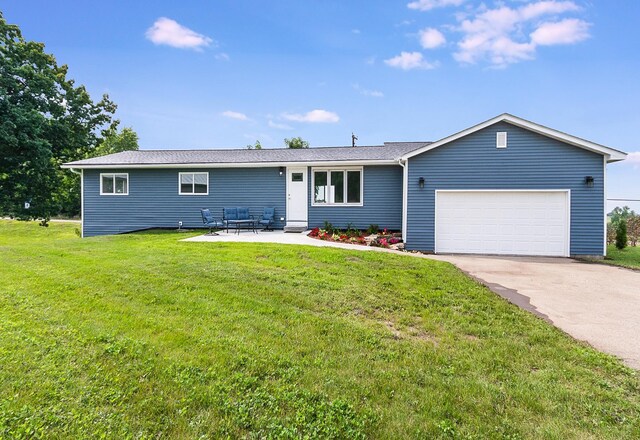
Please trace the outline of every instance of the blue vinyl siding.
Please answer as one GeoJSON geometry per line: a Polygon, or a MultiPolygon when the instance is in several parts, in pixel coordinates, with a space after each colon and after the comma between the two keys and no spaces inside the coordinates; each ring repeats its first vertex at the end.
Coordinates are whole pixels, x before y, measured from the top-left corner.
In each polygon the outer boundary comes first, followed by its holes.
{"type": "Polygon", "coordinates": [[[604,167],[603,156],[503,122],[501,122],[440,147],[409,159],[408,170],[407,248],[413,250],[434,251],[435,189],[571,189],[570,251],[571,255],[603,255],[604,213],[604,167]],[[508,135],[508,148],[496,149],[496,135],[497,131],[506,131],[508,135]],[[593,188],[584,184],[585,176],[593,176],[595,180],[593,188]],[[425,187],[420,189],[418,183],[419,177],[425,177],[425,187]]]}
{"type": "Polygon", "coordinates": [[[363,206],[312,206],[311,199],[313,192],[311,185],[311,178],[312,168],[309,168],[309,227],[321,227],[325,220],[331,222],[335,227],[344,228],[351,222],[358,229],[366,229],[371,224],[376,224],[380,227],[395,230],[400,230],[402,226],[402,167],[391,165],[389,166],[365,166],[363,170],[363,206]]]}
{"type": "Polygon", "coordinates": [[[284,223],[279,221],[279,217],[285,217],[285,177],[279,175],[278,166],[270,168],[234,168],[212,169],[139,169],[117,170],[84,170],[84,236],[90,236],[121,233],[155,227],[177,227],[178,221],[183,221],[183,228],[203,227],[199,209],[210,208],[215,217],[221,217],[223,207],[245,206],[250,208],[250,213],[256,217],[260,215],[264,207],[276,207],[276,228],[282,228],[284,223]],[[178,195],[178,172],[199,172],[209,172],[209,194],[204,196],[188,195],[178,195]],[[101,172],[121,172],[129,174],[129,196],[101,196],[99,176],[101,172]]]}

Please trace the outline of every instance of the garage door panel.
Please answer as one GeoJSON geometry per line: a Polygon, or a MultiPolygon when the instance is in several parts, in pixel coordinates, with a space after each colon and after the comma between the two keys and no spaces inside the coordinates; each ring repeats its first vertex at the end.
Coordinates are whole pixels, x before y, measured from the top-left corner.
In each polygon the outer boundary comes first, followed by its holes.
{"type": "Polygon", "coordinates": [[[446,253],[468,253],[491,254],[568,256],[568,195],[566,191],[439,191],[436,200],[436,251],[446,253]]]}

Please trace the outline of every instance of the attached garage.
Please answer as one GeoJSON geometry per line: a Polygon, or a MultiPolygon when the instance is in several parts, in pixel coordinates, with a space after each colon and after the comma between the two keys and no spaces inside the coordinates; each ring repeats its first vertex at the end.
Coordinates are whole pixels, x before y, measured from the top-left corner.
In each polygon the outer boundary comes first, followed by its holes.
{"type": "Polygon", "coordinates": [[[400,162],[404,167],[403,235],[406,249],[424,252],[565,257],[603,256],[606,252],[606,163],[624,160],[625,153],[507,114],[497,117],[412,151],[401,157],[400,162]]]}
{"type": "Polygon", "coordinates": [[[508,255],[553,256],[569,256],[570,194],[569,190],[547,190],[543,191],[501,190],[496,191],[484,190],[471,191],[467,190],[436,190],[435,252],[508,255]]]}

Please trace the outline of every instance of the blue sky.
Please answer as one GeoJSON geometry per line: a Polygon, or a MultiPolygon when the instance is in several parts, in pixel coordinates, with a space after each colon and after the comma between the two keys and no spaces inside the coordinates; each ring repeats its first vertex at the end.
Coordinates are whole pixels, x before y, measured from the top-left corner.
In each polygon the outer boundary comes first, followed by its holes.
{"type": "MultiPolygon", "coordinates": [[[[9,23],[19,24],[26,38],[46,43],[46,50],[70,67],[70,76],[86,86],[95,98],[107,92],[118,105],[117,118],[138,132],[141,148],[238,148],[258,140],[266,147],[282,147],[284,137],[301,136],[315,146],[349,144],[352,130],[358,137],[360,146],[398,140],[436,140],[504,112],[513,114],[632,154],[627,161],[608,166],[608,197],[640,199],[640,141],[636,133],[640,127],[640,1],[597,2],[576,0],[498,1],[453,0],[357,1],[167,1],[142,2],[120,1],[0,1],[0,7],[9,23]]],[[[640,203],[627,203],[639,212],[640,203]]]]}

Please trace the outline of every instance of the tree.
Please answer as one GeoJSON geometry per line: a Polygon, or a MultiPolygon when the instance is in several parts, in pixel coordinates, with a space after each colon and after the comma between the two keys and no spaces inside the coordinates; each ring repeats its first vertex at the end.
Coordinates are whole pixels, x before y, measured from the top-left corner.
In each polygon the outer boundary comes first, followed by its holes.
{"type": "Polygon", "coordinates": [[[621,220],[626,220],[631,217],[636,213],[627,206],[622,207],[624,208],[617,207],[612,210],[610,214],[612,223],[617,224],[621,220]]]}
{"type": "Polygon", "coordinates": [[[300,137],[295,137],[290,139],[285,137],[284,142],[286,147],[292,149],[300,149],[309,148],[309,142],[308,142],[304,140],[300,137]]]}
{"type": "Polygon", "coordinates": [[[624,249],[627,245],[627,222],[623,220],[616,223],[616,237],[615,244],[616,248],[620,250],[624,249]]]}
{"type": "Polygon", "coordinates": [[[633,215],[632,217],[628,218],[627,223],[627,230],[629,241],[633,247],[637,246],[640,239],[640,215],[633,215]]]}
{"type": "Polygon", "coordinates": [[[247,145],[247,149],[252,149],[261,150],[262,148],[261,144],[259,140],[256,140],[255,144],[253,145],[249,144],[247,145]]]}
{"type": "Polygon", "coordinates": [[[617,230],[615,225],[613,223],[609,222],[608,224],[607,222],[607,227],[606,236],[607,244],[612,244],[615,242],[617,230]]]}
{"type": "Polygon", "coordinates": [[[54,57],[44,52],[44,44],[25,40],[17,26],[8,24],[0,11],[0,214],[22,219],[42,219],[45,225],[50,217],[61,212],[79,211],[79,186],[77,177],[70,176],[68,171],[59,168],[62,163],[87,157],[98,145],[105,131],[114,130],[118,123],[113,117],[116,107],[105,94],[99,102],[93,102],[84,86],[76,86],[74,80],[67,78],[67,65],[58,66],[54,57]],[[75,206],[62,207],[70,200],[76,200],[75,206]]]}
{"type": "Polygon", "coordinates": [[[95,157],[105,155],[126,151],[133,151],[139,149],[138,142],[138,135],[131,127],[125,127],[119,133],[114,129],[107,133],[103,140],[94,150],[91,155],[95,157]]]}

